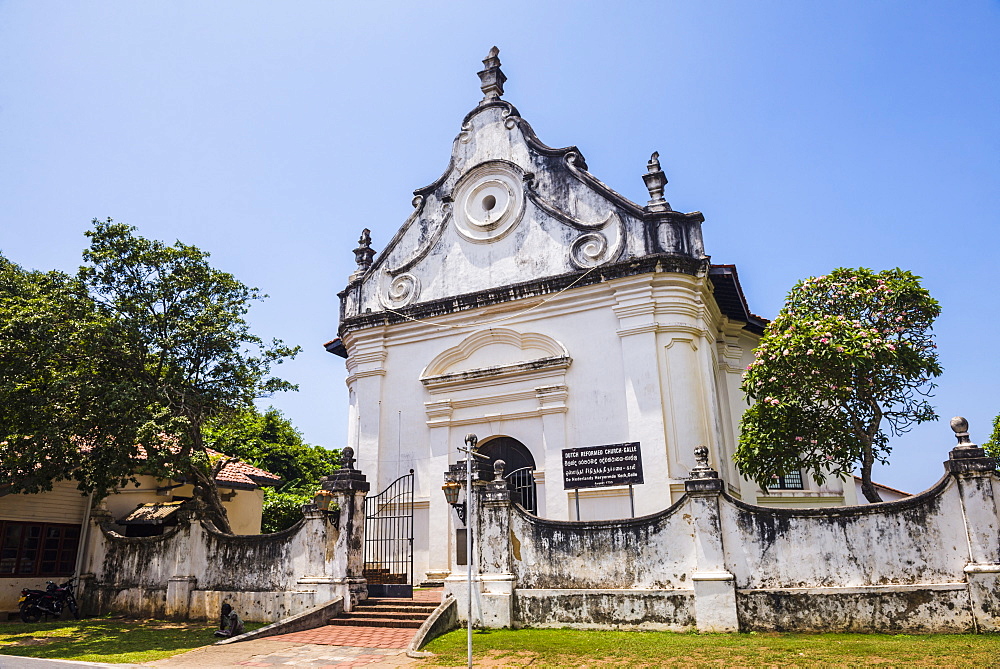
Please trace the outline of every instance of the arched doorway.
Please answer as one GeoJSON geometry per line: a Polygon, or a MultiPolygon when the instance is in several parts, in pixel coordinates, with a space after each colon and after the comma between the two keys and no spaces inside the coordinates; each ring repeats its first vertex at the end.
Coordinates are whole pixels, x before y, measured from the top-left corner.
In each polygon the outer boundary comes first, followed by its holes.
{"type": "Polygon", "coordinates": [[[481,477],[485,480],[493,480],[494,472],[493,465],[498,459],[505,462],[504,477],[511,492],[511,499],[533,514],[537,514],[537,501],[534,477],[535,461],[527,447],[513,437],[499,436],[481,442],[477,449],[481,453],[489,458],[489,462],[483,462],[481,477]]]}

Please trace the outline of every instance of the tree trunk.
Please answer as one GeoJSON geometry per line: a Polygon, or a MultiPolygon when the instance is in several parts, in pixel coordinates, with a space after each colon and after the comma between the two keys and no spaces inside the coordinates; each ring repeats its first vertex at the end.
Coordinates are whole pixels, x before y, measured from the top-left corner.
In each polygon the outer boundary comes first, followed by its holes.
{"type": "Polygon", "coordinates": [[[217,529],[226,534],[233,534],[233,532],[215,482],[213,473],[207,475],[193,466],[192,471],[193,478],[194,496],[203,503],[209,520],[213,522],[217,529]]]}
{"type": "Polygon", "coordinates": [[[868,502],[873,503],[883,501],[872,482],[871,475],[874,462],[874,456],[870,439],[862,440],[862,465],[861,472],[862,484],[861,488],[864,495],[868,502]]]}

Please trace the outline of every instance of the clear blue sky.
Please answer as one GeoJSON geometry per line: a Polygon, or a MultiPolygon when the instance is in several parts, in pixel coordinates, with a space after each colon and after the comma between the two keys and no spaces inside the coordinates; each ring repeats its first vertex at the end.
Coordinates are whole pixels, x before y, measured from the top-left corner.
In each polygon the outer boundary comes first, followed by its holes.
{"type": "Polygon", "coordinates": [[[215,264],[272,296],[251,314],[259,333],[305,347],[298,359],[278,369],[302,391],[272,399],[314,443],[339,448],[347,435],[344,363],[322,349],[337,327],[337,295],[354,267],[352,250],[363,226],[371,228],[375,248],[381,248],[411,211],[411,192],[441,175],[462,118],[481,98],[476,73],[490,46],[499,45],[507,81],[506,96],[550,146],[579,145],[594,175],[636,201],[647,199],[641,176],[650,153],[657,149],[670,180],[666,197],[676,209],[704,211],[706,248],[716,263],[736,263],[753,311],[774,317],[795,280],[840,266],[903,267],[918,273],[944,308],[937,330],[944,371],[935,401],[943,420],[894,441],[893,465],[876,473],[877,480],[915,492],[936,481],[953,440],[946,419],[960,413],[970,418],[974,441],[986,440],[990,420],[1000,409],[1000,306],[995,281],[1000,239],[1000,5],[996,2],[397,2],[62,2],[0,0],[0,252],[28,268],[72,270],[78,265],[90,219],[111,217],[136,226],[144,236],[194,244],[212,252],[215,264]]]}

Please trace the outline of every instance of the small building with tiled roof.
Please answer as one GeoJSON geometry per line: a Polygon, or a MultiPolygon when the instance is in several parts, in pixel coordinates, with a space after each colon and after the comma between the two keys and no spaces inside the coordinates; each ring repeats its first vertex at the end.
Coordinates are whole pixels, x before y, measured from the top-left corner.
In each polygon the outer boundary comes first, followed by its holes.
{"type": "MultiPolygon", "coordinates": [[[[75,481],[55,482],[52,490],[36,494],[8,494],[0,486],[0,614],[15,610],[20,589],[43,587],[46,580],[65,580],[75,575],[80,563],[84,534],[92,498],[78,491],[75,481]]],[[[193,487],[185,482],[164,480],[140,474],[137,485],[129,484],[101,501],[99,507],[109,511],[116,531],[127,536],[148,536],[158,534],[175,522],[174,516],[183,502],[192,496],[193,487]]],[[[235,534],[260,534],[264,487],[280,485],[281,477],[238,460],[233,460],[225,465],[215,478],[232,528],[235,534]]]]}

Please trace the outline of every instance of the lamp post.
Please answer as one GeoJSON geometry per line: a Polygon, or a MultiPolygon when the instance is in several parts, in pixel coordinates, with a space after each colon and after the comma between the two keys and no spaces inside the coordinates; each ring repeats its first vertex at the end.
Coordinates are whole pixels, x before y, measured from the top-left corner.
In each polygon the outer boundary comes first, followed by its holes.
{"type": "Polygon", "coordinates": [[[458,502],[459,492],[462,486],[458,481],[449,478],[442,488],[448,502],[456,509],[466,526],[467,598],[467,657],[468,667],[472,668],[472,632],[473,620],[472,597],[473,543],[473,532],[475,516],[474,508],[475,498],[472,485],[473,481],[473,459],[477,458],[488,461],[488,457],[475,451],[478,440],[477,435],[469,433],[465,438],[466,449],[459,446],[458,450],[466,454],[465,466],[466,482],[466,498],[464,510],[458,502]]]}

